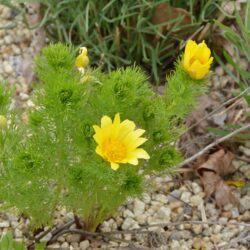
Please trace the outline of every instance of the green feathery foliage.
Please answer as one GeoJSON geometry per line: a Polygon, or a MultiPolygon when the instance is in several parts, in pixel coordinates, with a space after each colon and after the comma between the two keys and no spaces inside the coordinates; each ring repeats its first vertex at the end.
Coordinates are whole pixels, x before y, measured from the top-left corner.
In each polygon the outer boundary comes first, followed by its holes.
{"type": "MultiPolygon", "coordinates": [[[[33,96],[34,108],[28,110],[28,123],[20,123],[18,118],[12,119],[8,116],[8,126],[1,130],[1,148],[0,199],[6,207],[14,207],[30,219],[32,225],[37,228],[52,223],[54,209],[63,206],[72,211],[82,219],[87,230],[95,230],[98,224],[110,215],[114,214],[118,207],[130,197],[137,196],[147,189],[148,184],[144,178],[145,174],[153,174],[171,168],[181,161],[181,156],[172,143],[177,140],[183,129],[183,119],[194,107],[198,96],[205,92],[204,81],[194,81],[182,69],[178,60],[176,67],[176,71],[167,79],[168,83],[165,96],[160,96],[155,94],[151,88],[146,75],[137,67],[130,67],[114,71],[108,74],[103,73],[98,70],[89,70],[85,73],[91,76],[85,82],[81,82],[81,74],[74,66],[74,54],[72,49],[61,44],[55,44],[43,49],[43,53],[36,59],[36,71],[41,83],[36,86],[33,96]],[[119,112],[122,120],[128,119],[134,121],[137,127],[146,130],[145,136],[149,140],[142,146],[151,156],[149,161],[141,160],[139,165],[122,164],[117,171],[111,170],[109,162],[105,161],[95,152],[96,144],[93,138],[93,124],[99,124],[102,116],[107,115],[112,118],[119,112]]],[[[5,90],[1,87],[2,100],[6,99],[8,95],[5,90]]],[[[8,110],[8,103],[3,100],[3,110],[8,110]]]]}

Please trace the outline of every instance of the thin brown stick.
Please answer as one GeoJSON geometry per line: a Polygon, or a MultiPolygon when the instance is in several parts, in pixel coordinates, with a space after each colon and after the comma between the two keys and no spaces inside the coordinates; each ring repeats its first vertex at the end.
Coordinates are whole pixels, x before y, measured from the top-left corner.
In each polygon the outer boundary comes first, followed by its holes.
{"type": "Polygon", "coordinates": [[[250,159],[242,156],[235,156],[236,159],[249,163],[250,163],[250,159]]]}
{"type": "Polygon", "coordinates": [[[54,240],[64,234],[70,233],[73,234],[78,234],[82,235],[86,237],[94,238],[99,237],[106,237],[110,235],[123,234],[146,234],[152,232],[143,230],[146,229],[156,227],[162,227],[160,228],[168,227],[172,227],[177,226],[183,224],[189,224],[210,225],[217,225],[226,226],[231,225],[249,227],[250,229],[250,224],[248,223],[244,223],[230,222],[224,223],[216,221],[194,221],[190,220],[188,221],[183,221],[164,223],[154,224],[142,226],[140,228],[136,229],[119,231],[120,230],[108,232],[89,232],[84,230],[78,229],[67,229],[62,231],[55,236],[54,240]]]}
{"type": "Polygon", "coordinates": [[[200,151],[194,155],[185,160],[176,167],[181,167],[185,165],[189,164],[201,156],[205,153],[207,152],[214,147],[223,142],[240,133],[246,130],[250,129],[250,124],[248,124],[232,132],[225,136],[215,140],[214,142],[208,145],[200,151]]]}
{"type": "MultiPolygon", "coordinates": [[[[228,105],[236,101],[240,98],[249,90],[250,90],[250,87],[247,88],[241,92],[241,93],[234,97],[229,99],[220,105],[211,112],[198,121],[187,129],[182,135],[186,133],[198,125],[205,120],[209,119],[210,118],[217,113],[221,109],[227,105],[228,105]]],[[[227,109],[234,107],[230,105],[230,108],[227,109]]]]}

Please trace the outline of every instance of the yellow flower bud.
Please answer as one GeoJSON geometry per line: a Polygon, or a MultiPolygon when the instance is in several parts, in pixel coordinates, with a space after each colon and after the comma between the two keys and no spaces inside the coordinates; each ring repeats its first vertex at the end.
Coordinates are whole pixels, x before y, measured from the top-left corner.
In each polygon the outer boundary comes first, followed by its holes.
{"type": "Polygon", "coordinates": [[[7,120],[5,116],[1,115],[0,116],[0,129],[6,128],[7,124],[7,120]]]}
{"type": "Polygon", "coordinates": [[[76,67],[80,70],[85,68],[89,63],[88,52],[86,47],[81,47],[79,50],[79,54],[76,59],[75,62],[76,67]]]}
{"type": "Polygon", "coordinates": [[[209,72],[211,64],[214,58],[210,56],[211,52],[204,41],[201,43],[197,44],[195,41],[189,40],[186,45],[182,63],[184,70],[189,74],[191,78],[198,80],[203,79],[209,72]]]}

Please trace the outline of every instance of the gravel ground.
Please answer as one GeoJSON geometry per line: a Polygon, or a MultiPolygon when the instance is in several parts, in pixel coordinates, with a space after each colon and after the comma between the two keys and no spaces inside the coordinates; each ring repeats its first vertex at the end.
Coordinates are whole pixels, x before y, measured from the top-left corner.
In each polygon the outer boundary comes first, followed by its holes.
{"type": "MultiPolygon", "coordinates": [[[[122,206],[116,216],[104,222],[99,229],[103,232],[109,232],[115,230],[131,230],[154,224],[165,223],[169,227],[150,227],[147,234],[134,234],[116,235],[117,239],[121,237],[122,243],[109,239],[98,239],[90,241],[81,239],[79,235],[61,235],[54,244],[50,245],[48,249],[138,249],[139,245],[145,247],[140,249],[178,249],[183,250],[196,249],[194,250],[205,249],[245,250],[250,249],[250,227],[243,224],[250,222],[250,190],[245,188],[239,189],[235,188],[234,193],[239,199],[241,204],[238,208],[229,204],[220,209],[217,208],[213,199],[205,201],[205,195],[198,179],[180,181],[178,178],[171,177],[157,178],[155,180],[155,191],[151,194],[145,194],[137,199],[129,200],[126,205],[122,206]],[[199,224],[182,223],[189,220],[202,222],[199,224]],[[215,225],[207,225],[205,221],[215,222],[215,225]],[[130,243],[135,242],[135,248],[130,243]]],[[[32,106],[29,96],[30,89],[22,75],[22,69],[25,58],[34,55],[34,44],[32,44],[32,33],[20,22],[14,29],[0,30],[0,79],[16,86],[16,101],[24,107],[32,106]]],[[[0,213],[0,234],[9,230],[13,231],[15,239],[27,242],[29,221],[16,216],[12,213],[0,213]]],[[[211,81],[215,89],[223,88],[230,83],[230,78],[224,75],[223,68],[217,67],[211,81]]],[[[233,165],[238,169],[233,178],[250,178],[250,165],[243,161],[235,160],[233,165]]],[[[73,219],[72,213],[60,208],[55,213],[55,224],[59,226],[73,219]]],[[[0,20],[1,26],[9,24],[14,17],[13,13],[7,8],[0,5],[0,20]]],[[[250,144],[240,147],[243,153],[248,160],[250,156],[250,144]]],[[[52,237],[50,232],[40,241],[47,241],[52,237]]],[[[76,227],[72,224],[71,228],[76,227]]]]}

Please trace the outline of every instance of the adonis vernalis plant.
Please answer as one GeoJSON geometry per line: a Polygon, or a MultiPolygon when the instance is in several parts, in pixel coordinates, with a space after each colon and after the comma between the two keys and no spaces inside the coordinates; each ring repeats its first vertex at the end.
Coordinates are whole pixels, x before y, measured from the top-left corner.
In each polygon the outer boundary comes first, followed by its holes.
{"type": "Polygon", "coordinates": [[[63,206],[81,219],[86,230],[95,230],[99,223],[115,213],[118,207],[130,197],[139,196],[142,192],[149,191],[150,186],[145,175],[152,175],[172,168],[182,160],[181,155],[173,145],[183,131],[183,118],[194,109],[197,98],[205,92],[206,75],[208,74],[211,62],[210,51],[204,43],[197,46],[192,42],[188,42],[183,59],[177,60],[175,72],[167,77],[165,94],[160,96],[153,92],[148,81],[148,77],[137,67],[129,67],[106,74],[97,69],[87,68],[89,60],[86,47],[81,49],[77,57],[69,47],[62,44],[51,45],[43,49],[42,54],[36,59],[36,71],[41,83],[35,86],[32,96],[34,107],[26,110],[28,121],[22,122],[20,111],[9,109],[11,93],[0,84],[0,198],[2,209],[13,209],[29,218],[32,226],[36,228],[52,224],[54,210],[63,206]]]}

